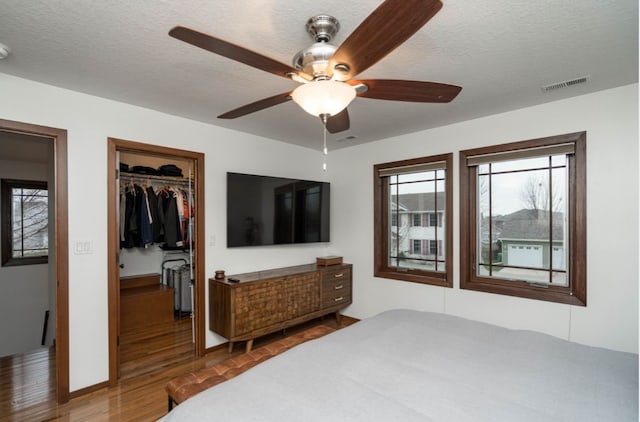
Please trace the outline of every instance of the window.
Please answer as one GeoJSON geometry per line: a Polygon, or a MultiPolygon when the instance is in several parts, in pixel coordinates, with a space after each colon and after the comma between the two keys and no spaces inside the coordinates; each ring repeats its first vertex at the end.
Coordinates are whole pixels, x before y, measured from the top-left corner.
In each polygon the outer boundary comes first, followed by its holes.
{"type": "Polygon", "coordinates": [[[452,212],[452,183],[450,173],[452,166],[452,153],[434,156],[374,165],[374,209],[375,219],[374,242],[374,276],[451,287],[452,287],[452,229],[450,224],[452,212]]]}
{"type": "Polygon", "coordinates": [[[461,288],[563,303],[586,306],[586,133],[582,132],[463,151],[460,152],[461,242],[461,288]]]}
{"type": "Polygon", "coordinates": [[[436,240],[429,240],[429,250],[428,254],[431,255],[438,255],[438,248],[437,250],[438,241],[436,240]]]}
{"type": "Polygon", "coordinates": [[[48,259],[48,194],[46,182],[3,179],[0,186],[1,194],[0,200],[2,205],[1,215],[2,223],[1,237],[2,241],[2,266],[37,264],[46,263],[48,259]]]}

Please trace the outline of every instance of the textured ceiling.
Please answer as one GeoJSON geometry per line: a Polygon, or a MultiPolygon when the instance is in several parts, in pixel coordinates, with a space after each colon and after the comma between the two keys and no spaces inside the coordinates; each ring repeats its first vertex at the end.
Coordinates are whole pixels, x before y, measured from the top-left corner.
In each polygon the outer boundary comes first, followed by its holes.
{"type": "MultiPolygon", "coordinates": [[[[382,2],[374,0],[277,1],[197,0],[171,1],[3,0],[0,15],[0,42],[10,46],[12,54],[0,62],[1,72],[262,136],[319,149],[322,131],[319,121],[290,102],[232,120],[216,119],[217,115],[260,99],[294,89],[298,84],[215,55],[167,36],[173,26],[182,25],[213,35],[289,64],[295,53],[313,43],[304,28],[307,18],[323,12],[338,17],[342,28],[332,43],[338,45],[382,2]]],[[[328,136],[330,148],[344,147],[623,85],[638,82],[638,0],[491,0],[485,1],[443,0],[444,6],[436,16],[405,43],[357,78],[409,79],[449,83],[464,87],[459,96],[450,104],[418,104],[357,98],[350,106],[351,130],[328,136]],[[543,94],[541,86],[588,75],[589,82],[543,94]]]]}

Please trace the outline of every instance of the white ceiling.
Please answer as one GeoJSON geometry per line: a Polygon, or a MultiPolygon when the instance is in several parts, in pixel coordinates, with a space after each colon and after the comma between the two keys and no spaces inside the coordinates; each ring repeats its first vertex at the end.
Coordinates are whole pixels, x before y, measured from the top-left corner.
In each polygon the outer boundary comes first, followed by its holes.
{"type": "MultiPolygon", "coordinates": [[[[307,18],[323,12],[338,17],[342,28],[332,43],[338,45],[380,4],[379,0],[278,1],[274,0],[93,1],[83,0],[3,0],[0,10],[0,41],[13,50],[8,58],[0,61],[1,72],[270,138],[319,149],[323,132],[319,121],[290,102],[232,120],[216,119],[217,115],[243,105],[296,88],[296,83],[218,56],[167,36],[168,30],[179,24],[226,40],[288,64],[296,53],[313,42],[304,29],[307,18]]],[[[351,129],[328,137],[330,149],[348,146],[637,82],[638,78],[638,0],[443,0],[444,6],[436,16],[405,43],[357,78],[405,79],[440,82],[463,86],[461,94],[450,104],[418,104],[357,98],[350,106],[351,129]],[[588,83],[543,94],[541,86],[589,75],[588,83]]]]}

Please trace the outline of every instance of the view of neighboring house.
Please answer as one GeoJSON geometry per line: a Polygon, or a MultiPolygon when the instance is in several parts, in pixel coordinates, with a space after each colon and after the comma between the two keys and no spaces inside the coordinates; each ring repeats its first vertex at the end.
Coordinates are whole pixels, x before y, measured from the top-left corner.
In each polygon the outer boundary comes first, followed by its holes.
{"type": "Polygon", "coordinates": [[[481,246],[480,270],[483,275],[487,275],[488,267],[492,265],[494,277],[510,279],[513,275],[536,282],[549,282],[549,274],[553,283],[566,284],[567,261],[565,247],[566,231],[565,214],[560,212],[551,213],[547,210],[521,209],[509,214],[496,216],[491,219],[491,225],[488,217],[484,219],[479,233],[481,246]],[[491,238],[491,255],[489,251],[489,238],[491,238]]]}
{"type": "Polygon", "coordinates": [[[440,192],[432,193],[413,193],[392,195],[392,213],[391,217],[392,237],[391,255],[398,258],[400,266],[425,268],[438,271],[444,271],[445,233],[445,192],[440,192]],[[410,263],[401,258],[411,259],[410,263]]]}
{"type": "MultiPolygon", "coordinates": [[[[565,231],[564,213],[558,212],[550,213],[544,210],[522,209],[509,214],[494,216],[489,227],[489,218],[485,218],[479,233],[482,250],[481,264],[491,264],[509,268],[501,275],[505,277],[517,268],[530,269],[541,269],[566,270],[565,231]],[[491,258],[489,254],[489,237],[493,245],[491,258]]],[[[436,193],[415,193],[392,195],[392,211],[391,219],[392,235],[391,256],[397,260],[395,264],[399,267],[416,268],[444,271],[445,233],[445,192],[436,193]]]]}
{"type": "Polygon", "coordinates": [[[566,235],[564,231],[564,213],[554,212],[551,217],[553,227],[550,231],[549,212],[541,210],[523,209],[501,217],[500,231],[497,238],[501,243],[502,259],[504,264],[511,266],[516,266],[540,268],[566,269],[566,261],[564,251],[564,240],[566,235]]]}

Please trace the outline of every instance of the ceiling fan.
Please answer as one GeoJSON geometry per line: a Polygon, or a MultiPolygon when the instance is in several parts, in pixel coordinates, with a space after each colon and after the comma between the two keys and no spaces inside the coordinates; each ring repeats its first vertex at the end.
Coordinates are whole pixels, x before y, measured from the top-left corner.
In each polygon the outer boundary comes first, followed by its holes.
{"type": "Polygon", "coordinates": [[[206,34],[181,26],[171,29],[169,35],[177,39],[214,53],[276,75],[302,83],[293,91],[275,95],[240,107],[218,116],[223,119],[233,119],[292,100],[308,112],[321,118],[329,132],[336,133],[349,129],[350,124],[347,106],[356,96],[366,98],[410,102],[435,103],[446,103],[454,99],[462,88],[458,86],[431,82],[385,79],[371,79],[359,80],[353,78],[373,65],[408,39],[432,18],[442,7],[441,0],[386,0],[365,19],[347,38],[339,47],[334,46],[328,43],[339,30],[339,21],[330,15],[319,15],[309,19],[306,26],[307,30],[316,42],[308,48],[296,53],[292,67],[258,53],[206,34]]]}

